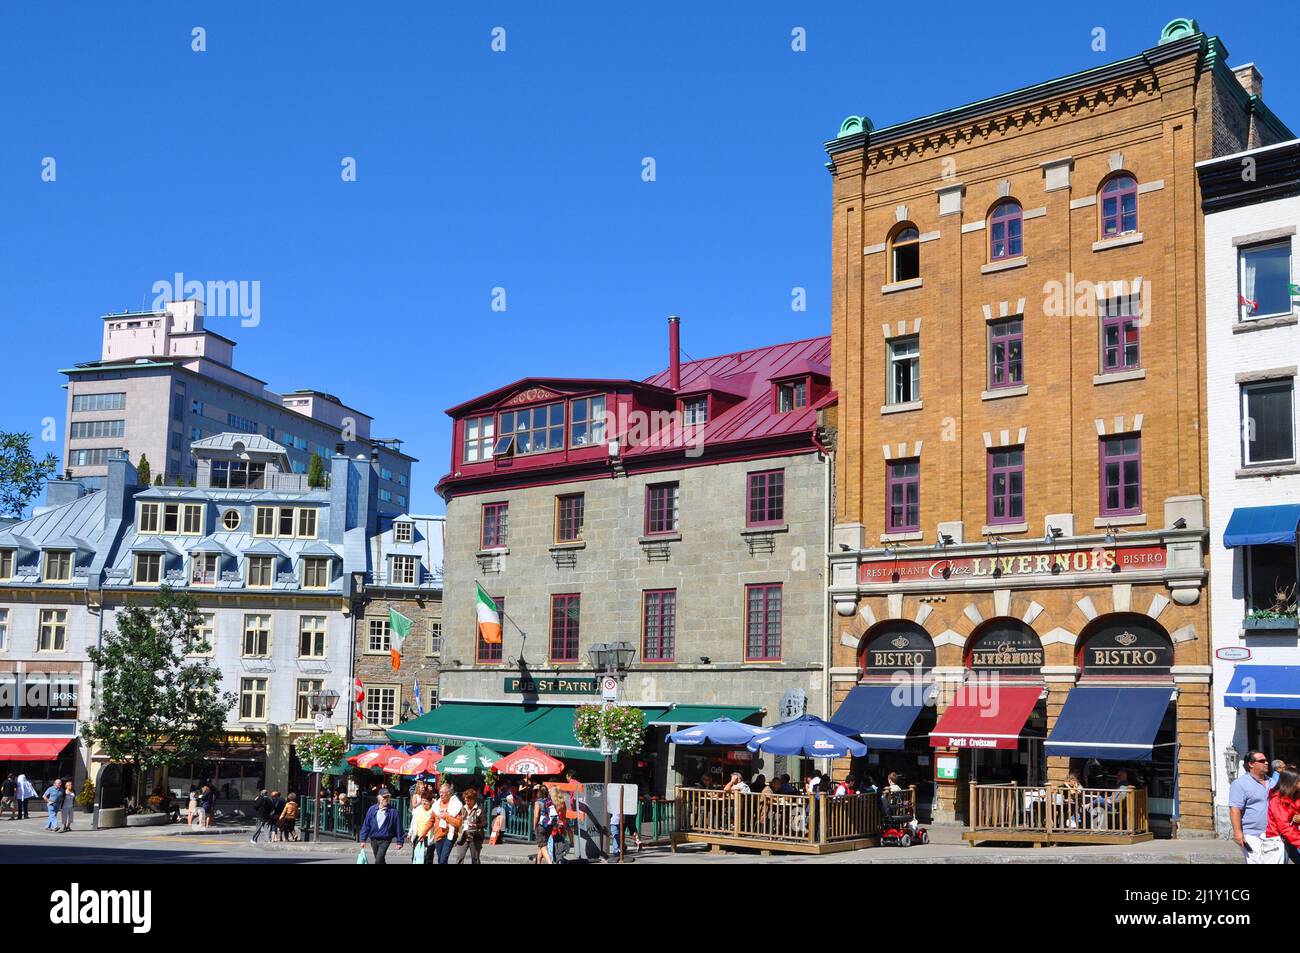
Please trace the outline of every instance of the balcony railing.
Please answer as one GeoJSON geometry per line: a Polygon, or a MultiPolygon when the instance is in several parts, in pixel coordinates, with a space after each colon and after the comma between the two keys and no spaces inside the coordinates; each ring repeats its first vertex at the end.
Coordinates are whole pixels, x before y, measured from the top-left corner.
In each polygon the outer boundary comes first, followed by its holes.
{"type": "Polygon", "coordinates": [[[1123,789],[1071,788],[1058,784],[1035,786],[971,783],[970,788],[969,830],[963,835],[968,841],[1027,840],[1048,843],[1055,841],[1091,843],[1126,842],[1150,839],[1147,790],[1123,789]]]}
{"type": "Polygon", "coordinates": [[[727,793],[697,788],[679,788],[676,793],[676,816],[674,842],[695,841],[779,850],[784,849],[812,852],[848,847],[865,846],[879,836],[880,829],[880,801],[876,794],[863,794],[835,797],[828,795],[777,795],[746,793],[727,793]]]}

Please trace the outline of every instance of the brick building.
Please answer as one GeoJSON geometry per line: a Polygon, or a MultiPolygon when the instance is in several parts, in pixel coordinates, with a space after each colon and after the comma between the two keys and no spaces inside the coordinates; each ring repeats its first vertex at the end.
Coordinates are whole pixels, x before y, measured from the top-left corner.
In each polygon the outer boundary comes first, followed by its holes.
{"type": "Polygon", "coordinates": [[[832,379],[839,395],[831,595],[838,618],[830,675],[843,718],[862,717],[873,691],[901,678],[919,683],[913,721],[876,739],[875,770],[897,769],[933,799],[936,819],[963,818],[969,781],[1039,783],[1079,772],[1087,785],[1111,786],[1124,766],[1148,789],[1153,817],[1191,831],[1211,828],[1209,768],[1210,650],[1206,581],[1206,466],[1201,210],[1194,161],[1290,136],[1249,87],[1254,69],[1233,74],[1222,42],[1185,19],[1167,24],[1157,46],[1123,60],[882,129],[851,116],[828,147],[833,184],[832,379]],[[1121,739],[1122,763],[1094,744],[1077,746],[1052,735],[1072,694],[1076,711],[1100,697],[1082,690],[1122,687],[1121,704],[1146,706],[1145,737],[1121,739]],[[984,679],[997,686],[986,706],[999,716],[956,728],[972,699],[957,688],[984,679]]]}
{"type": "Polygon", "coordinates": [[[444,629],[439,710],[402,727],[401,739],[450,744],[477,738],[504,754],[518,744],[535,743],[591,776],[599,776],[601,755],[573,737],[574,706],[602,697],[587,651],[595,643],[631,641],[638,651],[623,688],[623,700],[644,710],[652,728],[647,750],[619,771],[635,771],[642,786],[663,793],[681,780],[728,769],[765,770],[734,749],[675,749],[665,741],[669,728],[725,715],[757,723],[776,723],[783,698],[794,692],[814,714],[825,714],[826,614],[825,575],[830,467],[819,438],[819,409],[831,401],[828,340],[821,337],[679,364],[673,318],[669,368],[647,380],[529,378],[491,391],[449,410],[454,422],[451,469],[438,486],[447,503],[444,629]],[[475,583],[505,609],[502,643],[487,644],[477,637],[475,583]]]}

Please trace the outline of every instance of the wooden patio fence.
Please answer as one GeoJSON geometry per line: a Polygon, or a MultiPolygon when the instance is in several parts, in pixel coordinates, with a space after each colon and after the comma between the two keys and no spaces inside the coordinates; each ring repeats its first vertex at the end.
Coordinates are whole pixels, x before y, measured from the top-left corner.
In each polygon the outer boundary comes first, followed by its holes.
{"type": "Polygon", "coordinates": [[[718,849],[726,846],[751,848],[763,851],[783,851],[821,853],[872,846],[877,842],[880,829],[880,804],[878,794],[864,794],[836,797],[828,795],[787,795],[723,792],[698,788],[678,788],[675,795],[676,813],[674,828],[670,841],[674,850],[680,842],[706,842],[718,849]]]}
{"type": "Polygon", "coordinates": [[[1040,786],[971,783],[968,830],[962,836],[973,845],[979,842],[1014,841],[1032,842],[1036,845],[1056,843],[1135,843],[1152,839],[1149,824],[1147,791],[1140,789],[1069,788],[1060,784],[1040,786]]]}

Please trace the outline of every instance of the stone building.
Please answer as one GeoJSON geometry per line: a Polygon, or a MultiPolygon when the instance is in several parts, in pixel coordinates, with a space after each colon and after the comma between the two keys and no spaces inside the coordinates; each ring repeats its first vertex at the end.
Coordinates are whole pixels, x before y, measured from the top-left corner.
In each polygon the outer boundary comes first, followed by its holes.
{"type": "Polygon", "coordinates": [[[839,394],[836,504],[830,587],[838,624],[830,673],[838,712],[861,718],[875,692],[896,677],[917,682],[915,719],[878,742],[874,765],[901,771],[943,819],[964,818],[969,781],[1038,783],[1078,771],[1087,785],[1112,786],[1124,766],[1148,789],[1153,820],[1186,831],[1209,831],[1210,623],[1205,595],[1207,454],[1201,210],[1194,161],[1291,136],[1249,88],[1254,69],[1230,70],[1224,44],[1185,19],[1167,24],[1156,46],[1126,59],[884,128],[851,116],[828,147],[833,186],[832,380],[839,394]],[[1054,730],[1099,696],[1082,689],[1123,687],[1125,704],[1150,707],[1141,728],[1119,748],[1070,746],[1054,730]],[[988,680],[1000,687],[987,702],[1001,713],[969,731],[970,694],[957,689],[988,680]]]}
{"type": "Polygon", "coordinates": [[[352,739],[361,744],[383,743],[387,728],[437,707],[442,630],[442,570],[445,517],[403,514],[392,518],[381,518],[381,531],[370,539],[370,570],[353,594],[353,671],[365,694],[358,719],[355,704],[348,707],[352,739]],[[397,671],[392,668],[390,617],[393,610],[413,621],[397,671]]]}
{"type": "Polygon", "coordinates": [[[529,378],[494,390],[448,410],[454,421],[453,468],[438,484],[447,504],[444,622],[439,710],[406,727],[402,737],[450,744],[475,737],[500,750],[532,741],[585,771],[598,771],[599,753],[578,743],[573,734],[573,705],[602,697],[587,651],[595,643],[631,641],[638,653],[623,686],[623,700],[644,709],[652,727],[648,750],[622,767],[660,793],[686,777],[737,767],[757,770],[743,752],[672,750],[664,738],[670,727],[726,715],[759,723],[777,723],[783,700],[824,715],[826,606],[824,568],[829,467],[819,435],[818,414],[833,398],[828,376],[829,340],[820,337],[679,364],[676,319],[671,322],[670,368],[644,381],[529,378]],[[476,583],[505,610],[503,643],[487,644],[478,637],[475,613],[476,583]]]}
{"type": "Polygon", "coordinates": [[[1206,332],[1209,443],[1216,448],[1209,461],[1211,596],[1214,656],[1214,745],[1210,762],[1216,777],[1216,821],[1221,834],[1231,834],[1226,790],[1241,770],[1246,751],[1255,747],[1292,764],[1300,763],[1300,660],[1296,621],[1297,527],[1300,522],[1300,466],[1296,456],[1295,380],[1300,349],[1300,296],[1295,294],[1298,227],[1300,223],[1300,141],[1291,140],[1197,163],[1205,220],[1206,332]]]}

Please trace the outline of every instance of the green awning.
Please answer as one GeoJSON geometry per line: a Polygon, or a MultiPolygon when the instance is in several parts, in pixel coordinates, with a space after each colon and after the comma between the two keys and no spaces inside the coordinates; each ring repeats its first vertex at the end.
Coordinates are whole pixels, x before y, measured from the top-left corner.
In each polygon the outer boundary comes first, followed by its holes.
{"type": "MultiPolygon", "coordinates": [[[[395,742],[433,744],[453,746],[474,740],[507,753],[528,743],[562,759],[603,760],[599,750],[582,746],[573,733],[575,706],[538,704],[446,702],[426,714],[388,729],[388,737],[395,742]]],[[[642,706],[649,724],[668,712],[668,705],[642,706]]]]}
{"type": "Polygon", "coordinates": [[[739,723],[762,712],[762,708],[741,706],[718,706],[687,704],[675,704],[664,713],[653,718],[647,713],[647,723],[653,725],[687,725],[702,724],[725,716],[739,723]]]}

